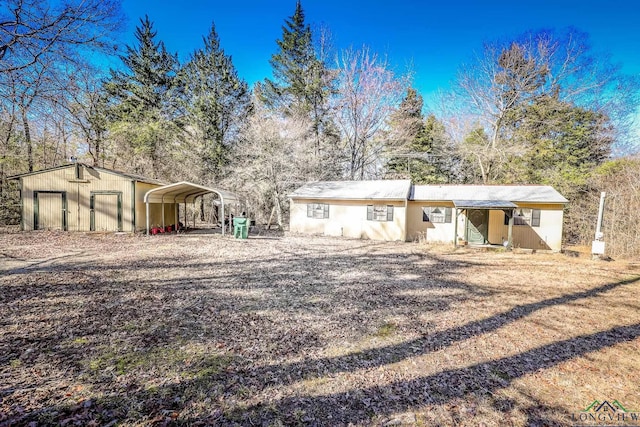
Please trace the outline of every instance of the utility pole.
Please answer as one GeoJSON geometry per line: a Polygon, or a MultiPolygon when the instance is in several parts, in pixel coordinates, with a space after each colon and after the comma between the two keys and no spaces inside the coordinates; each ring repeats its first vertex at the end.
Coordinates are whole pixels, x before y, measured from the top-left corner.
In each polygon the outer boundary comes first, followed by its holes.
{"type": "Polygon", "coordinates": [[[604,206],[606,194],[605,192],[601,192],[597,221],[595,234],[594,239],[592,243],[592,256],[594,259],[605,254],[605,243],[603,238],[603,234],[601,230],[602,226],[604,211],[604,206]]]}

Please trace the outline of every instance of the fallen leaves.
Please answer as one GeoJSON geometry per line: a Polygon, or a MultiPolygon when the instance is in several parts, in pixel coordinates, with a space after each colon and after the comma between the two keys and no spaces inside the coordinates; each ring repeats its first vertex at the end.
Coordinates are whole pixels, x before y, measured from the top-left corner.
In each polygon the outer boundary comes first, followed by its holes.
{"type": "Polygon", "coordinates": [[[0,425],[166,425],[178,423],[194,425],[306,424],[457,425],[535,424],[542,419],[562,426],[567,414],[594,393],[635,405],[636,388],[632,375],[640,367],[633,325],[640,323],[640,306],[627,297],[640,289],[627,267],[608,263],[606,272],[596,264],[554,256],[430,251],[418,245],[313,237],[250,239],[242,244],[216,235],[143,237],[49,233],[19,233],[0,236],[0,290],[0,425]]]}

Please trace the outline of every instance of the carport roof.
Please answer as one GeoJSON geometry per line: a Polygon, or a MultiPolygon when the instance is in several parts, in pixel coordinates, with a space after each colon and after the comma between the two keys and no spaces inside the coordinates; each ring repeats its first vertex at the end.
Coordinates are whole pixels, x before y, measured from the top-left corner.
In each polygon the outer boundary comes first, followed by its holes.
{"type": "Polygon", "coordinates": [[[238,202],[239,198],[236,194],[229,191],[218,188],[211,187],[207,187],[197,184],[184,181],[176,183],[170,184],[154,188],[148,191],[144,197],[144,201],[150,203],[160,203],[164,202],[169,203],[182,203],[191,202],[197,197],[210,193],[218,194],[222,203],[238,202]]]}

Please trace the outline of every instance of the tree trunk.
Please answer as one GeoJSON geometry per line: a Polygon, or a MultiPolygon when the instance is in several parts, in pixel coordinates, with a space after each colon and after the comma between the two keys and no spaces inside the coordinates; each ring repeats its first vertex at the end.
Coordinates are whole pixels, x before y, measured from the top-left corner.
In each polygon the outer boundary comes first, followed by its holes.
{"type": "Polygon", "coordinates": [[[27,121],[26,109],[22,109],[21,114],[23,124],[25,141],[27,148],[28,172],[33,172],[34,168],[33,153],[33,149],[28,120],[27,121]]]}
{"type": "Polygon", "coordinates": [[[95,166],[99,166],[100,152],[101,146],[100,135],[96,133],[95,144],[95,153],[93,157],[93,165],[95,166]]]}
{"type": "Polygon", "coordinates": [[[276,190],[275,195],[275,199],[276,217],[279,228],[281,230],[283,229],[283,225],[282,210],[281,204],[278,192],[276,190]]]}
{"type": "Polygon", "coordinates": [[[0,158],[0,196],[2,195],[5,188],[5,175],[6,177],[5,167],[6,161],[9,155],[9,145],[11,137],[13,130],[14,120],[15,116],[12,115],[10,121],[6,125],[6,134],[4,139],[1,153],[0,158]]]}
{"type": "Polygon", "coordinates": [[[276,207],[274,206],[271,211],[267,224],[267,230],[269,230],[273,219],[273,217],[275,213],[276,207]]]}

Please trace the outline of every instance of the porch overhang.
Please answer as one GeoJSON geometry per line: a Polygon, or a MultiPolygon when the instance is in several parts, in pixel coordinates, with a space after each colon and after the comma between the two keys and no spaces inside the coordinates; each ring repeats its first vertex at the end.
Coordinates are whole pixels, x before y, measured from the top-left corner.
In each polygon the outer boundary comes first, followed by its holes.
{"type": "Polygon", "coordinates": [[[513,209],[517,208],[517,205],[509,201],[503,200],[453,200],[454,206],[458,209],[513,209]]]}
{"type": "Polygon", "coordinates": [[[512,249],[513,245],[513,227],[514,221],[513,212],[518,206],[511,201],[503,200],[452,200],[455,207],[454,247],[458,246],[457,242],[458,232],[458,222],[459,210],[467,210],[471,209],[478,210],[504,210],[509,219],[508,224],[508,230],[507,249],[512,249]]]}

